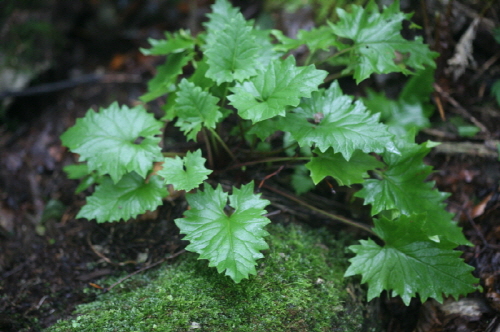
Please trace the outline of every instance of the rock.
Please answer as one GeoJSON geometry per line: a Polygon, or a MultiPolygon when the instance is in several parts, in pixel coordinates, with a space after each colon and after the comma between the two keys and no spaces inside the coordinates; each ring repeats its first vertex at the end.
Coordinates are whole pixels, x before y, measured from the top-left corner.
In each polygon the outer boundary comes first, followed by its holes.
{"type": "MultiPolygon", "coordinates": [[[[270,225],[266,228],[272,235],[266,239],[271,247],[264,252],[265,258],[258,261],[257,274],[237,284],[208,265],[206,260],[197,260],[197,254],[186,253],[174,262],[166,263],[156,270],[152,269],[128,279],[114,288],[109,293],[100,295],[96,301],[81,305],[77,308],[74,318],[58,322],[46,331],[52,332],[85,331],[187,331],[191,330],[208,331],[360,331],[363,323],[363,307],[358,300],[348,295],[343,277],[347,262],[344,255],[345,243],[333,240],[333,235],[324,230],[310,230],[294,225],[270,225]]],[[[115,277],[102,281],[100,285],[110,285],[119,278],[115,277]]]]}

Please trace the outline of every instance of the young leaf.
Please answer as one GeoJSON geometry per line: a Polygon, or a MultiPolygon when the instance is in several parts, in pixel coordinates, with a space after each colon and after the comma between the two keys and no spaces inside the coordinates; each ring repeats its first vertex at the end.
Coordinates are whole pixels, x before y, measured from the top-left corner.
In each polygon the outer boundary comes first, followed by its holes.
{"type": "Polygon", "coordinates": [[[359,101],[352,103],[352,97],[343,95],[338,83],[334,82],[326,91],[314,92],[311,99],[304,99],[299,106],[285,117],[282,129],[291,133],[301,146],[310,146],[315,145],[322,153],[332,147],[334,151],[342,153],[345,159],[349,160],[356,149],[367,153],[389,151],[394,153],[398,151],[392,140],[393,136],[387,129],[387,127],[378,121],[378,115],[371,115],[359,101]]]}
{"type": "Polygon", "coordinates": [[[195,69],[193,73],[188,79],[188,81],[193,83],[204,90],[207,90],[215,85],[215,82],[211,79],[207,77],[206,73],[208,70],[208,64],[206,63],[206,59],[202,59],[201,61],[194,62],[193,65],[195,69]]]}
{"type": "Polygon", "coordinates": [[[99,177],[94,173],[89,171],[88,166],[87,163],[68,165],[62,169],[66,172],[68,179],[82,179],[75,191],[76,195],[77,194],[87,189],[97,181],[99,177]]]}
{"type": "MultiPolygon", "coordinates": [[[[233,28],[229,27],[234,24],[235,20],[242,21],[242,16],[238,8],[233,7],[227,0],[217,0],[212,7],[212,12],[206,15],[211,19],[204,24],[208,32],[207,41],[209,45],[211,40],[221,40],[217,35],[222,31],[233,28]]],[[[275,59],[282,55],[282,53],[274,51],[276,50],[269,37],[271,31],[269,30],[253,28],[253,24],[252,21],[246,21],[246,25],[250,30],[249,40],[253,40],[252,44],[255,44],[258,50],[255,58],[251,56],[252,62],[246,65],[260,69],[264,69],[268,64],[270,60],[275,59]]],[[[244,48],[234,44],[235,50],[242,49],[244,48]]]]}
{"type": "Polygon", "coordinates": [[[181,159],[178,155],[174,158],[165,158],[162,169],[157,172],[157,175],[163,177],[166,184],[172,184],[176,190],[184,190],[188,191],[198,187],[207,177],[212,171],[205,168],[204,164],[206,159],[201,156],[201,150],[197,150],[194,152],[187,152],[186,156],[181,159]]]}
{"type": "Polygon", "coordinates": [[[252,76],[256,73],[257,60],[259,48],[252,34],[252,27],[249,26],[241,14],[241,12],[231,18],[223,28],[219,30],[209,29],[206,41],[207,47],[205,53],[209,67],[207,72],[207,76],[220,84],[224,82],[241,81],[252,76]]]}
{"type": "Polygon", "coordinates": [[[423,128],[429,127],[430,123],[428,117],[430,105],[426,105],[423,103],[411,103],[401,99],[393,100],[386,97],[384,93],[379,93],[372,90],[367,90],[367,97],[362,99],[364,104],[372,113],[381,114],[381,119],[388,127],[391,132],[398,136],[405,136],[409,131],[413,130],[417,131],[423,128]]]}
{"type": "Polygon", "coordinates": [[[184,79],[180,82],[176,100],[176,110],[175,112],[178,117],[176,124],[185,134],[188,140],[191,139],[196,140],[196,136],[202,127],[215,128],[218,121],[223,117],[217,105],[219,99],[208,92],[203,90],[199,87],[195,86],[195,84],[184,79]]]}
{"type": "Polygon", "coordinates": [[[366,107],[373,113],[380,113],[382,122],[386,124],[391,132],[400,137],[405,135],[412,130],[418,131],[429,126],[429,117],[433,110],[433,106],[429,101],[429,97],[433,91],[434,71],[431,67],[426,69],[409,78],[397,100],[393,100],[386,97],[384,93],[378,93],[371,90],[367,90],[367,98],[362,99],[366,107]]]}
{"type": "Polygon", "coordinates": [[[337,12],[340,19],[335,25],[330,23],[330,27],[337,36],[350,39],[354,42],[349,47],[353,55],[348,69],[354,69],[354,77],[357,83],[361,82],[373,73],[380,73],[401,72],[407,74],[411,73],[408,67],[415,69],[423,69],[425,65],[435,66],[433,59],[438,54],[430,51],[427,45],[423,44],[421,36],[411,40],[405,40],[400,33],[402,29],[402,21],[410,18],[411,15],[402,13],[399,9],[399,1],[394,1],[392,5],[379,12],[378,6],[373,0],[364,8],[353,4],[350,13],[338,7],[337,12]]]}
{"type": "Polygon", "coordinates": [[[145,178],[153,163],[162,159],[161,150],[159,145],[162,123],[158,121],[141,106],[130,108],[126,106],[121,107],[115,102],[105,109],[101,108],[99,113],[89,110],[84,118],[77,119],[76,124],[65,132],[61,137],[62,143],[80,156],[80,161],[87,161],[89,172],[96,170],[99,175],[109,174],[115,183],[119,181],[124,174],[134,171],[145,178]]]}
{"type": "Polygon", "coordinates": [[[310,52],[313,53],[318,50],[322,50],[327,51],[332,47],[337,45],[336,37],[332,34],[332,30],[327,27],[329,26],[321,26],[321,27],[310,29],[312,30],[298,30],[297,38],[303,41],[306,46],[308,47],[310,52]]]}
{"type": "Polygon", "coordinates": [[[311,177],[316,185],[327,176],[332,176],[337,182],[341,186],[347,185],[348,186],[355,183],[362,183],[364,179],[369,177],[367,171],[383,167],[383,163],[379,161],[374,157],[355,149],[355,151],[348,162],[340,153],[336,153],[331,149],[330,149],[323,153],[317,150],[315,152],[316,156],[311,158],[311,161],[305,165],[311,172],[311,177]]]}
{"type": "Polygon", "coordinates": [[[311,180],[311,176],[308,174],[309,172],[307,168],[303,165],[299,165],[295,167],[294,172],[291,177],[291,181],[290,182],[295,191],[296,195],[300,195],[307,192],[311,190],[315,187],[315,183],[311,180]]]}
{"type": "Polygon", "coordinates": [[[239,9],[232,6],[228,0],[218,0],[211,6],[212,12],[206,15],[209,19],[209,21],[204,23],[204,25],[208,31],[219,31],[224,29],[229,23],[232,18],[236,17],[239,13],[239,9]]]}
{"type": "Polygon", "coordinates": [[[346,277],[358,274],[362,274],[362,283],[368,283],[368,301],[377,296],[384,290],[392,290],[393,296],[400,295],[407,306],[412,298],[419,292],[422,302],[431,297],[442,303],[442,294],[447,294],[455,297],[475,291],[474,285],[478,280],[471,275],[473,268],[465,263],[459,257],[461,252],[453,250],[454,244],[448,243],[439,243],[429,240],[426,233],[422,229],[423,224],[421,216],[402,217],[398,220],[391,220],[387,219],[375,220],[375,226],[374,231],[384,240],[385,244],[382,248],[372,240],[361,240],[359,245],[349,246],[350,251],[356,252],[356,256],[350,259],[351,265],[345,273],[346,277]]]}
{"type": "Polygon", "coordinates": [[[175,90],[175,85],[177,78],[182,72],[183,67],[191,61],[194,55],[194,52],[184,52],[182,53],[175,53],[168,56],[165,63],[157,67],[157,73],[148,83],[148,93],[140,97],[141,101],[148,102],[175,90]]]}
{"type": "Polygon", "coordinates": [[[264,207],[269,204],[269,201],[262,199],[257,195],[253,193],[254,188],[253,182],[238,189],[233,188],[233,194],[229,196],[229,207],[228,205],[228,194],[223,192],[220,185],[215,190],[207,186],[204,192],[198,192],[194,194],[187,194],[186,197],[191,209],[186,211],[184,218],[176,219],[175,221],[181,232],[186,235],[185,239],[191,242],[185,249],[201,254],[199,259],[208,259],[211,267],[216,267],[219,273],[224,272],[237,283],[251,274],[256,274],[255,266],[256,260],[263,257],[260,251],[269,248],[263,237],[269,234],[262,228],[271,221],[262,216],[265,212],[264,207]]]}
{"type": "Polygon", "coordinates": [[[323,50],[328,51],[330,47],[337,45],[336,39],[331,30],[327,25],[309,30],[299,30],[297,34],[297,39],[293,39],[286,36],[279,30],[272,30],[271,32],[279,41],[281,43],[275,46],[276,49],[287,52],[300,46],[306,44],[311,54],[318,50],[323,50]]]}
{"type": "Polygon", "coordinates": [[[286,106],[298,106],[301,97],[310,97],[311,92],[318,90],[318,85],[322,83],[327,73],[322,70],[318,70],[312,65],[305,67],[296,67],[294,57],[289,57],[285,60],[274,60],[270,62],[269,67],[264,70],[258,70],[257,75],[242,83],[235,86],[230,90],[235,94],[227,96],[242,118],[250,120],[255,123],[279,115],[284,116],[286,106]]]}
{"type": "Polygon", "coordinates": [[[161,179],[157,176],[152,176],[147,183],[138,173],[133,172],[125,175],[118,183],[114,184],[110,178],[105,177],[100,185],[96,187],[94,194],[87,198],[87,203],[78,213],[77,218],[96,219],[98,223],[123,220],[127,220],[145,212],[148,210],[153,211],[162,203],[162,198],[167,196],[168,193],[161,179]]]}
{"type": "Polygon", "coordinates": [[[281,122],[283,118],[281,117],[276,117],[268,119],[252,124],[248,121],[250,129],[247,132],[248,135],[256,135],[259,139],[263,141],[274,133],[279,130],[281,122]]]}
{"type": "Polygon", "coordinates": [[[187,31],[181,30],[175,33],[165,32],[166,39],[162,40],[158,40],[150,38],[148,41],[151,45],[150,49],[140,48],[141,52],[145,55],[167,55],[173,53],[179,53],[189,49],[194,49],[194,40],[192,36],[187,31]]]}
{"type": "Polygon", "coordinates": [[[84,163],[80,164],[74,164],[65,166],[63,169],[69,179],[79,179],[90,174],[88,167],[88,165],[84,163]]]}

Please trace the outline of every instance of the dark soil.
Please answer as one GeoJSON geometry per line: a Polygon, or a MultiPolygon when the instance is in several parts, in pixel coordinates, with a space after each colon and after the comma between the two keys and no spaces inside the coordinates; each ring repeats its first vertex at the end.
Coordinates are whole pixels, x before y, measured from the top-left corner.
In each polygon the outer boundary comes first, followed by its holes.
{"type": "MultiPolygon", "coordinates": [[[[78,182],[66,178],[63,167],[76,162],[76,157],[60,144],[59,136],[89,109],[108,105],[113,101],[131,105],[144,93],[158,59],[144,57],[138,52],[138,47],[147,47],[147,37],[161,38],[163,31],[188,27],[195,31],[201,29],[201,19],[209,9],[209,1],[78,1],[46,0],[34,8],[19,1],[19,8],[0,16],[0,38],[15,38],[11,24],[34,17],[55,27],[56,34],[41,39],[50,42],[26,46],[44,48],[43,57],[32,61],[50,60],[50,66],[36,76],[30,84],[42,88],[41,92],[28,88],[25,93],[0,91],[0,97],[11,96],[11,101],[0,114],[0,292],[0,331],[38,331],[69,315],[77,304],[94,300],[88,287],[107,287],[99,284],[99,278],[109,275],[137,271],[181,250],[185,246],[173,221],[182,214],[186,204],[182,196],[167,202],[158,210],[135,220],[113,224],[98,224],[93,221],[75,220],[76,213],[85,202],[85,193],[74,195],[78,182]]],[[[474,246],[461,248],[468,263],[475,267],[475,275],[480,278],[483,289],[458,302],[450,300],[443,305],[431,301],[421,304],[416,300],[407,308],[397,299],[381,298],[373,301],[372,318],[383,320],[388,331],[498,331],[500,324],[500,165],[497,147],[500,142],[500,108],[490,92],[493,82],[500,77],[500,47],[493,39],[491,26],[500,26],[500,3],[459,0],[446,7],[436,0],[418,1],[414,17],[433,48],[442,54],[438,61],[436,93],[433,97],[437,108],[441,107],[444,120],[436,113],[433,127],[422,132],[418,139],[446,142],[427,157],[436,170],[432,177],[441,191],[450,192],[449,210],[457,215],[457,220],[474,246]],[[473,41],[475,61],[455,80],[447,62],[455,54],[455,47],[475,17],[483,17],[473,41]],[[450,118],[458,118],[482,130],[471,138],[460,137],[450,118]]],[[[274,190],[264,189],[263,194],[273,202],[270,209],[282,212],[270,218],[274,221],[307,222],[312,226],[327,226],[337,231],[340,227],[358,235],[357,230],[347,228],[304,209],[274,190]]],[[[353,217],[347,204],[350,192],[341,190],[335,195],[320,185],[317,191],[300,198],[323,209],[353,217]]],[[[216,174],[217,180],[229,184],[261,180],[276,169],[251,168],[245,173],[225,171],[222,166],[216,174]]],[[[281,28],[292,30],[304,20],[304,15],[289,16],[285,21],[283,11],[275,10],[272,15],[281,28]]],[[[246,17],[255,17],[264,10],[261,1],[242,2],[246,17]]],[[[265,182],[269,188],[291,191],[279,180],[286,175],[286,169],[283,174],[265,182]]],[[[381,89],[394,88],[371,79],[366,85],[381,89]]],[[[169,151],[186,150],[187,143],[168,146],[169,151]]],[[[404,82],[404,77],[395,76],[396,87],[404,82]]],[[[152,102],[150,109],[155,112],[160,108],[152,102]]]]}

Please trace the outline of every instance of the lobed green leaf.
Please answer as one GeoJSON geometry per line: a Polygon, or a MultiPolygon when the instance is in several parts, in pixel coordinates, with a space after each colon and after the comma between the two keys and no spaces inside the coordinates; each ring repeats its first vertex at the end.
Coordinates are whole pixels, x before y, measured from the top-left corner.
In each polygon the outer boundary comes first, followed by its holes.
{"type": "Polygon", "coordinates": [[[442,201],[447,195],[433,190],[434,183],[425,181],[432,168],[423,162],[423,158],[431,149],[425,145],[409,144],[404,145],[399,142],[398,145],[402,155],[384,154],[384,160],[388,167],[384,170],[380,179],[374,179],[366,180],[363,185],[364,188],[355,195],[365,199],[365,204],[372,204],[372,216],[384,210],[390,210],[395,209],[405,215],[410,215],[423,212],[422,205],[427,201],[431,204],[435,204],[442,201]]]}
{"type": "Polygon", "coordinates": [[[449,195],[434,189],[434,182],[426,182],[427,177],[431,172],[432,168],[424,163],[423,158],[434,144],[428,142],[421,145],[406,143],[402,139],[398,146],[402,155],[384,153],[383,157],[387,167],[381,171],[380,179],[367,179],[363,184],[363,188],[354,195],[365,199],[365,204],[372,204],[372,216],[386,210],[394,210],[403,215],[409,216],[419,214],[427,214],[432,222],[428,221],[428,236],[439,236],[455,244],[469,244],[460,229],[452,220],[452,215],[445,211],[443,202],[449,195]]]}
{"type": "Polygon", "coordinates": [[[284,117],[286,106],[297,106],[300,102],[300,97],[310,97],[312,92],[318,90],[318,85],[322,83],[327,73],[322,70],[318,70],[312,65],[305,67],[300,67],[296,66],[294,57],[289,57],[283,61],[278,59],[271,61],[268,67],[264,70],[258,70],[256,76],[252,77],[248,80],[230,89],[235,94],[227,96],[231,103],[238,111],[238,113],[242,118],[250,120],[255,123],[264,120],[280,115],[284,117]]]}
{"type": "Polygon", "coordinates": [[[88,197],[86,205],[79,211],[77,218],[96,219],[98,223],[125,220],[125,221],[147,211],[154,211],[158,206],[162,204],[162,198],[167,196],[168,193],[159,176],[151,176],[148,182],[147,182],[135,172],[126,174],[116,185],[110,178],[105,177],[100,185],[97,186],[94,194],[88,197]]]}
{"type": "Polygon", "coordinates": [[[100,175],[109,174],[115,183],[119,181],[125,173],[136,172],[144,178],[152,167],[153,162],[161,160],[162,156],[159,145],[162,123],[156,120],[152,114],[147,113],[143,106],[138,106],[131,108],[124,106],[120,107],[116,102],[105,109],[101,108],[100,112],[88,111],[84,118],[77,119],[76,124],[65,132],[61,137],[62,143],[80,156],[80,161],[87,161],[89,172],[95,171],[100,175]]]}
{"type": "Polygon", "coordinates": [[[230,20],[240,14],[239,9],[232,6],[228,0],[218,0],[211,6],[212,12],[206,15],[209,19],[209,21],[204,23],[204,25],[209,32],[212,31],[214,32],[222,30],[229,24],[230,20]]]}
{"type": "Polygon", "coordinates": [[[331,47],[340,45],[338,44],[336,36],[333,34],[332,29],[327,26],[322,26],[308,30],[299,30],[297,34],[297,39],[290,38],[284,35],[283,31],[277,30],[272,30],[271,33],[277,38],[280,43],[275,46],[275,49],[287,52],[297,48],[303,45],[307,45],[311,54],[319,50],[328,51],[331,47]]]}
{"type": "Polygon", "coordinates": [[[430,51],[427,45],[422,43],[422,38],[418,37],[413,40],[406,40],[401,35],[402,21],[410,18],[411,15],[402,13],[399,9],[399,1],[394,1],[391,5],[380,12],[375,1],[371,1],[365,8],[355,5],[351,6],[350,13],[338,7],[337,12],[340,21],[335,24],[330,23],[330,27],[337,36],[352,40],[353,44],[345,47],[352,54],[349,69],[354,70],[354,77],[358,83],[367,78],[373,73],[380,73],[401,72],[407,74],[413,73],[409,68],[422,69],[427,65],[432,67],[436,66],[433,59],[438,54],[430,51]]]}
{"type": "Polygon", "coordinates": [[[429,99],[433,90],[434,72],[434,68],[427,68],[413,76],[408,80],[399,96],[396,100],[390,99],[383,93],[379,93],[371,90],[367,90],[367,97],[362,99],[366,107],[373,113],[380,113],[382,121],[388,126],[390,131],[399,137],[404,137],[409,131],[416,131],[430,126],[429,117],[434,109],[429,99]]]}
{"type": "Polygon", "coordinates": [[[331,148],[343,155],[348,162],[356,149],[367,153],[389,151],[394,154],[399,152],[393,142],[393,135],[388,131],[387,127],[378,121],[378,115],[371,115],[359,101],[352,103],[352,97],[343,94],[337,82],[333,82],[326,91],[314,92],[311,99],[303,99],[299,107],[288,113],[283,122],[282,129],[291,133],[301,146],[316,146],[322,153],[331,148]]]}
{"type": "Polygon", "coordinates": [[[475,291],[474,285],[478,280],[471,275],[473,268],[465,263],[459,257],[461,252],[452,250],[455,244],[447,242],[437,242],[431,241],[425,231],[424,217],[418,216],[407,217],[403,216],[398,220],[381,219],[375,221],[376,226],[374,230],[385,242],[385,246],[380,246],[370,239],[360,241],[360,245],[349,246],[350,251],[356,252],[356,256],[350,259],[351,264],[344,276],[362,275],[362,283],[368,283],[368,300],[380,295],[383,290],[392,291],[393,296],[400,295],[407,306],[412,298],[419,294],[422,302],[431,297],[442,303],[442,294],[456,297],[475,291]]]}
{"type": "Polygon", "coordinates": [[[314,189],[316,183],[312,180],[308,170],[304,165],[299,165],[294,168],[294,172],[291,176],[290,183],[294,189],[296,194],[300,195],[314,189]]]}
{"type": "Polygon", "coordinates": [[[223,115],[222,115],[217,104],[220,99],[203,90],[185,79],[180,82],[175,102],[175,113],[178,118],[175,125],[182,130],[188,139],[196,140],[196,135],[203,127],[214,128],[223,115]]]}
{"type": "Polygon", "coordinates": [[[181,30],[174,33],[169,32],[165,32],[166,39],[160,40],[150,38],[148,41],[151,45],[151,48],[147,49],[141,48],[141,52],[145,55],[168,55],[172,53],[178,53],[183,52],[187,50],[191,50],[194,48],[195,40],[188,31],[181,30]]]}
{"type": "Polygon", "coordinates": [[[148,102],[164,95],[176,91],[175,83],[177,82],[178,76],[182,73],[183,67],[187,65],[194,57],[194,52],[183,52],[169,55],[167,58],[165,63],[157,67],[157,73],[148,83],[148,93],[140,97],[141,101],[148,102]]]}
{"type": "Polygon", "coordinates": [[[184,158],[177,156],[174,158],[165,158],[162,169],[157,172],[158,175],[164,178],[164,183],[173,185],[176,190],[184,190],[188,191],[198,187],[207,177],[212,171],[205,168],[204,164],[207,160],[201,156],[201,150],[197,150],[194,152],[188,152],[184,158]]]}
{"type": "Polygon", "coordinates": [[[253,182],[238,189],[234,187],[232,196],[223,192],[220,184],[215,190],[207,186],[204,192],[198,192],[194,194],[187,194],[186,198],[191,208],[187,210],[184,217],[175,220],[182,234],[186,234],[185,239],[191,242],[185,249],[201,254],[199,259],[209,259],[209,266],[216,267],[219,273],[224,272],[237,283],[251,274],[256,274],[256,260],[263,257],[260,251],[269,248],[263,237],[269,234],[262,228],[271,221],[262,215],[266,213],[264,207],[270,203],[253,193],[253,182]]]}
{"type": "Polygon", "coordinates": [[[252,34],[252,27],[249,26],[241,14],[239,13],[231,18],[226,18],[227,23],[219,30],[210,29],[207,36],[205,54],[209,68],[206,73],[207,77],[211,78],[219,84],[224,82],[241,81],[255,75],[256,71],[259,48],[252,34]]]}
{"type": "Polygon", "coordinates": [[[336,153],[331,149],[329,149],[323,153],[317,150],[315,152],[316,156],[312,157],[310,162],[305,165],[311,172],[311,177],[315,184],[319,183],[323,179],[328,176],[332,176],[340,186],[355,184],[356,183],[363,183],[364,179],[369,177],[367,171],[382,167],[385,165],[372,156],[362,152],[359,150],[355,150],[348,162],[341,153],[336,153]]]}

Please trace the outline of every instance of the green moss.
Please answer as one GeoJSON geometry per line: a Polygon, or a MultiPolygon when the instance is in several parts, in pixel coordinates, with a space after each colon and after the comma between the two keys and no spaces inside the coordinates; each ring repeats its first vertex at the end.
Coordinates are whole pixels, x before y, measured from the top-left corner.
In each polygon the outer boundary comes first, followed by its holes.
{"type": "MultiPolygon", "coordinates": [[[[269,239],[270,249],[264,252],[266,258],[259,261],[258,274],[238,284],[208,267],[207,261],[196,259],[198,255],[187,253],[174,264],[130,278],[113,289],[110,293],[101,295],[97,301],[79,306],[74,320],[61,321],[47,330],[52,332],[75,331],[219,331],[357,331],[361,329],[362,318],[360,308],[353,310],[354,305],[350,305],[342,276],[345,270],[344,244],[331,240],[325,230],[308,230],[298,226],[270,225],[268,229],[272,235],[269,239]]],[[[103,284],[112,284],[117,279],[107,279],[103,284]]]]}

